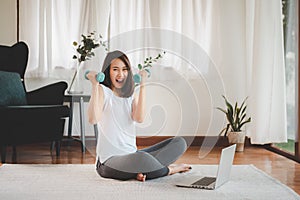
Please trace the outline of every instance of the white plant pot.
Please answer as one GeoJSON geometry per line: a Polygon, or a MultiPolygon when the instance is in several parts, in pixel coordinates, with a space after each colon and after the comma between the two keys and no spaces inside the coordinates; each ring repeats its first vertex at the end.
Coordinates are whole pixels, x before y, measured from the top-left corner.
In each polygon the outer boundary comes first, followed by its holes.
{"type": "Polygon", "coordinates": [[[227,136],[228,136],[228,140],[230,144],[236,144],[237,146],[236,145],[236,150],[237,152],[241,152],[244,151],[245,136],[245,132],[241,131],[242,132],[229,132],[227,136]]]}

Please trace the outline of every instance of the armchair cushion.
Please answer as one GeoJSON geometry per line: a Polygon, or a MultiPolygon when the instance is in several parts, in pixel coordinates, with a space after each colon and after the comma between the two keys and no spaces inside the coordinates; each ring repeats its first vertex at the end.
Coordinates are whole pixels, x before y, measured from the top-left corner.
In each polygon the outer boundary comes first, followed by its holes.
{"type": "Polygon", "coordinates": [[[18,73],[12,73],[8,72],[0,71],[0,86],[1,84],[0,91],[0,105],[4,106],[7,105],[25,105],[27,104],[26,95],[20,76],[18,73]]]}

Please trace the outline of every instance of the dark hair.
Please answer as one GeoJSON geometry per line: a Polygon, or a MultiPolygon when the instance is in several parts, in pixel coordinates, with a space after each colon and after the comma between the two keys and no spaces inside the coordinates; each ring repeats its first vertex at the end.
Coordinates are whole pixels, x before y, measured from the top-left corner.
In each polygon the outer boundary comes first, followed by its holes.
{"type": "Polygon", "coordinates": [[[107,53],[106,57],[103,63],[102,70],[102,71],[105,75],[105,78],[102,84],[112,89],[112,83],[110,77],[110,67],[112,60],[116,59],[116,58],[120,59],[124,63],[128,70],[128,75],[125,83],[123,87],[118,91],[117,91],[120,97],[131,97],[134,91],[134,85],[133,76],[131,68],[131,65],[127,56],[122,52],[117,50],[112,52],[107,53]]]}

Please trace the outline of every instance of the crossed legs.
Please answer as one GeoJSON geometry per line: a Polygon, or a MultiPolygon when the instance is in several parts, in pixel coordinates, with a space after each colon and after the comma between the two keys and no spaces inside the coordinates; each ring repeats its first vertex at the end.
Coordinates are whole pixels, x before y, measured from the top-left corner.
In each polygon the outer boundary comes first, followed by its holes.
{"type": "Polygon", "coordinates": [[[166,140],[144,149],[142,149],[134,153],[125,155],[118,156],[114,156],[110,158],[102,164],[99,161],[97,164],[97,171],[101,177],[112,178],[122,180],[126,180],[134,178],[141,181],[145,181],[146,178],[151,179],[173,174],[179,172],[189,171],[190,167],[191,166],[182,164],[180,165],[170,165],[174,162],[186,151],[187,146],[185,140],[181,137],[175,137],[166,140]]]}

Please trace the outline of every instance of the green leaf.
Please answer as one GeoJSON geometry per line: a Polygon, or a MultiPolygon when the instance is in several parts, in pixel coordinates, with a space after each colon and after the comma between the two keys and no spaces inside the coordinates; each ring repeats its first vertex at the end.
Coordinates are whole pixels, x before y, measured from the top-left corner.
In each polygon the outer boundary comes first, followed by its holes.
{"type": "Polygon", "coordinates": [[[224,95],[223,97],[224,99],[227,107],[229,110],[231,114],[232,116],[233,114],[233,107],[232,106],[228,101],[224,95]]]}
{"type": "Polygon", "coordinates": [[[151,73],[149,69],[145,69],[145,70],[148,74],[148,79],[151,75],[151,73]]]}
{"type": "Polygon", "coordinates": [[[141,64],[138,64],[138,69],[141,70],[143,69],[141,68],[143,68],[141,64]]]}
{"type": "MultiPolygon", "coordinates": [[[[236,106],[235,111],[235,123],[237,123],[238,124],[240,120],[240,115],[239,117],[240,110],[241,109],[236,106]]],[[[236,103],[236,105],[237,105],[237,104],[236,103]]]]}
{"type": "Polygon", "coordinates": [[[241,106],[242,111],[241,114],[244,114],[246,111],[247,106],[245,106],[242,110],[242,108],[241,106]]]}
{"type": "Polygon", "coordinates": [[[221,136],[221,135],[226,129],[226,127],[224,128],[220,131],[219,136],[221,136]]]}
{"type": "Polygon", "coordinates": [[[246,115],[246,113],[244,113],[241,118],[240,120],[241,122],[245,119],[246,115]]]}
{"type": "Polygon", "coordinates": [[[233,118],[231,114],[227,112],[226,116],[228,121],[233,129],[235,128],[234,122],[233,118]]]}
{"type": "Polygon", "coordinates": [[[224,136],[226,137],[229,129],[230,128],[230,124],[227,124],[227,125],[224,136]]]}
{"type": "Polygon", "coordinates": [[[244,106],[246,101],[248,98],[247,96],[242,103],[241,106],[241,110],[243,110],[243,106],[244,106]]]}
{"type": "Polygon", "coordinates": [[[218,107],[216,108],[226,114],[228,113],[223,109],[218,107]]]}
{"type": "Polygon", "coordinates": [[[251,118],[250,116],[247,120],[240,124],[239,128],[240,130],[243,126],[244,125],[247,123],[251,122],[251,118]]]}

